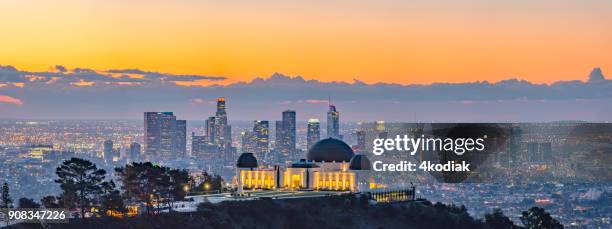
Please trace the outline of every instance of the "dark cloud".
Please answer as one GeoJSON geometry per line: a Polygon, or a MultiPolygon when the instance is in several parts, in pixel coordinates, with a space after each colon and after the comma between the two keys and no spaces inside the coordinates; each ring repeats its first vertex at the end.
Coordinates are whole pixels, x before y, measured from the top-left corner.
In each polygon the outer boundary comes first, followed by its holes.
{"type": "MultiPolygon", "coordinates": [[[[56,84],[62,84],[67,87],[71,83],[84,81],[88,82],[109,83],[127,83],[131,82],[157,84],[163,81],[177,81],[186,82],[204,80],[215,81],[227,79],[225,77],[193,75],[180,75],[145,71],[138,69],[112,70],[104,71],[98,71],[88,68],[80,68],[68,69],[61,65],[55,65],[51,71],[37,72],[21,71],[12,66],[8,65],[4,66],[0,64],[0,84],[7,83],[25,83],[29,82],[33,84],[34,79],[37,81],[56,84]],[[129,76],[134,74],[134,77],[129,76]]],[[[148,85],[139,84],[143,87],[148,85]]]]}
{"type": "Polygon", "coordinates": [[[148,79],[154,80],[155,79],[159,79],[171,81],[187,81],[208,80],[223,80],[227,79],[226,77],[216,76],[189,75],[180,75],[164,73],[155,72],[143,71],[139,69],[113,69],[105,71],[109,73],[130,74],[134,74],[141,75],[148,79]]]}
{"type": "Polygon", "coordinates": [[[59,72],[66,72],[67,70],[64,66],[60,65],[55,65],[54,69],[59,72]]]}
{"type": "Polygon", "coordinates": [[[539,84],[517,79],[510,79],[495,83],[485,81],[465,83],[437,83],[428,85],[372,84],[356,81],[352,83],[342,82],[322,82],[287,76],[277,73],[268,78],[258,78],[250,82],[242,82],[223,86],[189,87],[179,86],[168,81],[220,80],[224,77],[214,78],[203,76],[177,75],[143,71],[138,69],[111,70],[105,71],[69,70],[62,72],[24,72],[9,66],[0,66],[0,84],[24,82],[25,87],[9,86],[0,87],[0,93],[23,101],[23,105],[0,112],[0,117],[75,118],[127,118],[140,119],[144,110],[164,110],[174,111],[185,118],[204,119],[206,115],[214,113],[214,105],[207,103],[221,96],[227,97],[231,119],[278,119],[281,111],[287,109],[297,109],[299,119],[314,117],[324,120],[328,95],[341,112],[343,120],[388,120],[411,121],[417,117],[423,121],[548,121],[565,119],[600,121],[612,121],[612,81],[603,79],[595,83],[579,81],[566,81],[549,84],[539,84]],[[87,87],[77,87],[70,84],[84,81],[96,83],[87,87]],[[32,81],[31,75],[41,76],[43,80],[32,81]]]}

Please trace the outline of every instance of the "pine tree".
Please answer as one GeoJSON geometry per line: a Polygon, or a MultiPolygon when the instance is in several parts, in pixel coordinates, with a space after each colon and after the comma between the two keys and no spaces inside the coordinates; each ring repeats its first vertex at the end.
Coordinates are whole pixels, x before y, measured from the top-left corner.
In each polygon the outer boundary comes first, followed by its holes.
{"type": "Polygon", "coordinates": [[[93,196],[102,194],[109,185],[109,182],[105,181],[106,170],[98,169],[95,164],[87,160],[76,158],[71,158],[70,160],[66,160],[55,170],[59,178],[55,182],[60,184],[61,189],[64,191],[64,194],[74,194],[76,204],[77,204],[81,211],[81,218],[84,218],[85,210],[91,201],[93,196]]]}

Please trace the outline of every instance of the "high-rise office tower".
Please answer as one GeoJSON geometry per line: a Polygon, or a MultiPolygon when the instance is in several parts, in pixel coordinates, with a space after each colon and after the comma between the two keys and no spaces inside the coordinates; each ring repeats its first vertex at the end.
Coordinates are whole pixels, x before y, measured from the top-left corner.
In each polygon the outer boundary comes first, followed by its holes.
{"type": "Polygon", "coordinates": [[[340,125],[339,123],[340,113],[337,111],[335,106],[330,104],[329,109],[327,113],[327,136],[329,137],[338,139],[342,139],[342,137],[340,134],[340,125]]]}
{"type": "Polygon", "coordinates": [[[257,142],[255,133],[250,131],[245,131],[241,133],[241,149],[242,153],[255,153],[256,149],[256,144],[257,142]]]}
{"type": "Polygon", "coordinates": [[[176,148],[176,152],[177,152],[176,156],[180,158],[183,158],[187,156],[186,143],[187,145],[187,138],[186,134],[187,130],[187,124],[186,120],[176,120],[176,144],[177,144],[176,148]]]}
{"type": "Polygon", "coordinates": [[[186,129],[186,123],[184,120],[178,122],[172,112],[145,112],[145,155],[147,160],[161,160],[159,161],[171,160],[177,158],[179,150],[185,148],[182,144],[186,144],[186,140],[180,140],[182,135],[184,139],[186,130],[182,129],[183,125],[186,129]]]}
{"type": "Polygon", "coordinates": [[[138,143],[134,142],[130,144],[129,152],[129,156],[131,162],[136,161],[140,159],[141,153],[141,145],[138,143]]]}
{"type": "Polygon", "coordinates": [[[274,155],[275,159],[280,162],[284,155],[283,150],[288,148],[284,146],[285,142],[284,138],[285,134],[285,130],[283,126],[283,122],[282,120],[279,120],[275,121],[275,136],[274,155]]]}
{"type": "Polygon", "coordinates": [[[277,128],[280,127],[277,131],[277,137],[276,141],[280,151],[281,156],[286,160],[291,160],[295,159],[296,147],[296,112],[292,110],[287,110],[282,112],[282,119],[281,124],[277,123],[277,128]],[[280,130],[280,135],[278,132],[280,130]]]}
{"type": "Polygon", "coordinates": [[[215,132],[216,130],[215,137],[215,142],[225,145],[227,142],[231,142],[231,133],[228,133],[228,126],[226,109],[226,105],[225,98],[220,96],[217,100],[217,110],[215,114],[215,126],[216,124],[215,132]]]}
{"type": "Polygon", "coordinates": [[[144,112],[144,129],[145,133],[144,137],[145,155],[144,155],[146,160],[151,160],[159,152],[160,148],[160,138],[161,140],[160,131],[160,126],[161,112],[144,112]]]}
{"type": "Polygon", "coordinates": [[[114,155],[113,142],[112,140],[107,140],[105,141],[104,142],[104,161],[107,163],[111,163],[113,160],[114,155]]]}
{"type": "Polygon", "coordinates": [[[197,160],[204,163],[208,164],[212,164],[215,158],[220,158],[220,149],[218,145],[213,144],[209,143],[209,139],[208,136],[197,136],[192,131],[192,135],[191,156],[197,160]]]}
{"type": "Polygon", "coordinates": [[[205,121],[205,125],[206,131],[205,135],[208,139],[208,142],[211,144],[215,144],[216,134],[216,123],[215,118],[216,117],[212,116],[205,121]]]}
{"type": "Polygon", "coordinates": [[[176,117],[172,113],[168,114],[162,113],[160,117],[160,150],[156,156],[158,160],[163,161],[175,159],[177,154],[176,127],[177,129],[176,121],[176,117]]]}
{"type": "Polygon", "coordinates": [[[318,119],[313,118],[308,120],[307,129],[307,151],[317,142],[320,140],[320,123],[318,119]]]}
{"type": "Polygon", "coordinates": [[[225,163],[230,164],[234,162],[235,158],[235,149],[232,145],[231,131],[231,127],[228,123],[228,120],[226,110],[226,101],[224,97],[218,97],[217,100],[217,110],[215,114],[214,121],[214,136],[209,136],[214,139],[213,143],[219,146],[225,163]]]}
{"type": "Polygon", "coordinates": [[[256,141],[255,144],[255,152],[254,152],[258,159],[265,161],[269,160],[268,156],[269,148],[269,122],[267,121],[261,120],[258,120],[254,121],[253,133],[255,136],[256,141]]]}

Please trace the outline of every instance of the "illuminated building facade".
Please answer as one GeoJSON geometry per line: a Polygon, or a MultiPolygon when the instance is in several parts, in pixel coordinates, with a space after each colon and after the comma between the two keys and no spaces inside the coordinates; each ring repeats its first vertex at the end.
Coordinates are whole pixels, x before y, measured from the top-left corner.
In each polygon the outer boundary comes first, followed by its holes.
{"type": "Polygon", "coordinates": [[[369,160],[365,155],[355,155],[352,149],[345,143],[340,140],[331,138],[327,138],[318,142],[311,147],[305,159],[297,160],[281,172],[280,166],[265,166],[259,165],[255,156],[251,153],[244,153],[238,158],[237,165],[236,184],[239,193],[242,194],[244,189],[271,189],[300,190],[304,191],[311,190],[343,191],[360,192],[367,191],[369,187],[369,171],[371,167],[369,160]]]}

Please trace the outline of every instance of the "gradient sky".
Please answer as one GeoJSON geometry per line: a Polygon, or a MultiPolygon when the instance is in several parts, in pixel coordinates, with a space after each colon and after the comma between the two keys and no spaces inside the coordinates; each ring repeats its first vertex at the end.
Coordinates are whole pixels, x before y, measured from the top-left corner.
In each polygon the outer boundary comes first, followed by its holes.
{"type": "Polygon", "coordinates": [[[612,68],[612,1],[600,0],[562,1],[538,0],[487,1],[483,0],[449,1],[329,1],[203,1],[199,0],[151,1],[100,0],[68,1],[3,0],[0,4],[0,64],[12,65],[24,70],[43,71],[57,64],[98,69],[134,68],[179,74],[194,74],[226,76],[234,80],[247,80],[277,72],[292,75],[301,75],[307,79],[351,81],[355,78],[367,82],[426,83],[437,82],[496,81],[515,77],[535,82],[551,82],[561,80],[583,80],[593,67],[600,66],[605,71],[612,68]]]}

